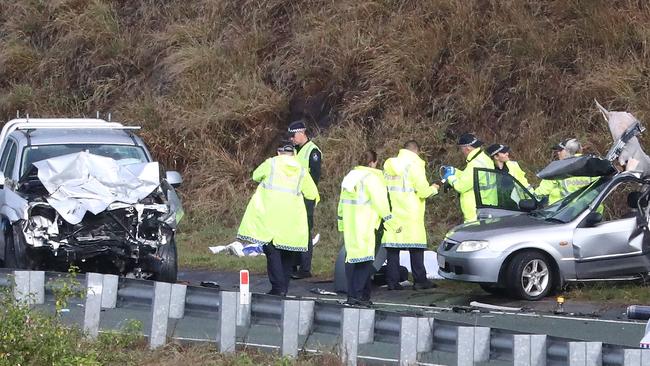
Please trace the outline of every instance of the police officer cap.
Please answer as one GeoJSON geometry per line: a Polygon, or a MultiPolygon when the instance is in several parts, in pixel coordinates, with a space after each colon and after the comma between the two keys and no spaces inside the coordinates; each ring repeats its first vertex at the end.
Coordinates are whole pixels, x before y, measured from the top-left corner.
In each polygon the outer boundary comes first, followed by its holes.
{"type": "Polygon", "coordinates": [[[292,153],[296,150],[294,150],[294,147],[290,142],[284,141],[282,141],[277,149],[278,152],[292,153]]]}
{"type": "Polygon", "coordinates": [[[467,146],[478,147],[482,145],[483,143],[473,134],[469,133],[465,133],[460,136],[457,144],[460,146],[467,146]]]}
{"type": "Polygon", "coordinates": [[[288,129],[289,134],[293,134],[297,132],[302,132],[306,130],[306,125],[304,121],[305,120],[299,120],[293,122],[289,124],[288,129]]]}
{"type": "Polygon", "coordinates": [[[494,156],[499,153],[505,153],[510,151],[510,150],[509,146],[501,144],[493,144],[486,148],[486,154],[487,152],[490,157],[494,156]]]}

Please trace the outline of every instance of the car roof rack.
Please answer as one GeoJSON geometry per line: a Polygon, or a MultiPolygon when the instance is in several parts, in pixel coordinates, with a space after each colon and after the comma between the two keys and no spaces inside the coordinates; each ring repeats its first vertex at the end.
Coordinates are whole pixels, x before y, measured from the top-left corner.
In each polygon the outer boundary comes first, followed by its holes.
{"type": "Polygon", "coordinates": [[[108,129],[135,130],[142,128],[139,126],[125,126],[117,122],[108,122],[102,119],[94,118],[18,118],[7,121],[0,132],[0,152],[3,151],[6,141],[7,136],[16,130],[47,129],[108,129]]]}

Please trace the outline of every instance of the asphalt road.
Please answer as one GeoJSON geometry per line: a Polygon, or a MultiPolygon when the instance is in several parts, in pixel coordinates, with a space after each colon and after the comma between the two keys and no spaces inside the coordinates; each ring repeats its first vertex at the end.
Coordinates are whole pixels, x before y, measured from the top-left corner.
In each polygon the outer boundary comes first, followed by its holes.
{"type": "MultiPolygon", "coordinates": [[[[438,319],[471,325],[478,325],[518,332],[544,334],[567,339],[604,342],[608,344],[637,347],[644,334],[646,322],[628,320],[625,314],[627,304],[610,304],[569,301],[564,304],[564,313],[555,315],[556,303],[555,297],[534,302],[514,300],[485,293],[478,289],[472,293],[455,294],[450,287],[432,289],[424,291],[405,290],[401,291],[388,291],[384,288],[374,286],[372,297],[374,308],[407,313],[432,315],[438,319]],[[491,311],[468,307],[471,301],[522,309],[519,311],[491,311]]],[[[215,281],[224,290],[237,290],[239,282],[238,273],[188,270],[179,272],[179,280],[191,285],[200,285],[201,281],[215,281]]],[[[332,281],[325,281],[311,278],[304,280],[291,280],[289,295],[304,298],[316,298],[322,301],[341,301],[345,299],[345,294],[331,295],[316,294],[310,290],[317,288],[333,293],[334,287],[332,281]]],[[[265,275],[251,275],[250,288],[252,292],[264,293],[269,290],[270,286],[265,275]]]]}

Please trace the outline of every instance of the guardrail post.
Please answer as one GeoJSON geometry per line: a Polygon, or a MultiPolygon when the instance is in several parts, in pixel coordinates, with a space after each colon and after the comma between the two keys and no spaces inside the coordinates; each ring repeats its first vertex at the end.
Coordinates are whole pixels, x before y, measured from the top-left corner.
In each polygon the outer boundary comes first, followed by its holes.
{"type": "Polygon", "coordinates": [[[238,294],[235,292],[220,291],[219,320],[219,332],[218,336],[219,350],[222,353],[230,353],[235,352],[236,342],[237,312],[237,300],[238,294]]]}
{"type": "Polygon", "coordinates": [[[251,310],[250,297],[242,296],[240,291],[237,297],[237,320],[236,325],[243,327],[249,327],[251,322],[251,310]],[[248,303],[245,301],[248,300],[248,303]]]}
{"type": "Polygon", "coordinates": [[[282,303],[281,329],[282,333],[281,355],[295,358],[298,352],[298,339],[300,304],[298,300],[283,300],[282,303]]]}
{"type": "Polygon", "coordinates": [[[32,300],[32,304],[44,304],[45,300],[45,275],[44,271],[29,271],[29,290],[32,300]]]}
{"type": "Polygon", "coordinates": [[[23,303],[27,305],[40,304],[44,304],[45,295],[44,284],[45,280],[43,271],[20,271],[18,270],[13,272],[14,276],[14,287],[13,291],[15,300],[23,303]]]}
{"type": "Polygon", "coordinates": [[[341,338],[339,346],[340,357],[343,364],[349,366],[356,366],[357,362],[357,356],[359,340],[360,309],[352,308],[342,308],[341,334],[341,338]]]}
{"type": "Polygon", "coordinates": [[[165,344],[166,340],[170,305],[171,289],[171,284],[164,282],[155,282],[154,287],[154,295],[152,305],[152,317],[150,339],[149,345],[151,350],[157,348],[165,344]]]}
{"type": "Polygon", "coordinates": [[[458,366],[469,365],[474,365],[475,362],[489,361],[490,341],[490,328],[484,327],[464,327],[460,326],[458,329],[456,346],[457,344],[457,362],[458,366]]]}
{"type": "Polygon", "coordinates": [[[431,351],[433,348],[433,336],[434,318],[430,317],[423,317],[418,319],[417,344],[417,351],[418,353],[431,351]]]}
{"type": "Polygon", "coordinates": [[[29,284],[30,286],[29,277],[29,271],[14,271],[14,287],[13,291],[15,300],[18,302],[29,304],[29,284]]]}
{"type": "Polygon", "coordinates": [[[602,342],[568,342],[569,352],[569,365],[574,366],[574,365],[583,366],[598,366],[602,365],[602,342]]]}
{"type": "Polygon", "coordinates": [[[366,344],[374,342],[374,331],[375,309],[360,309],[359,329],[359,333],[358,344],[366,344]]]}
{"type": "Polygon", "coordinates": [[[513,354],[514,366],[546,366],[546,335],[531,335],[515,334],[513,337],[513,354]]]}
{"type": "Polygon", "coordinates": [[[169,314],[169,318],[176,319],[180,319],[184,317],[185,301],[187,286],[183,284],[172,284],[171,288],[170,307],[169,314]]]}
{"type": "Polygon", "coordinates": [[[417,348],[418,340],[417,342],[418,330],[418,319],[414,317],[401,317],[400,322],[400,341],[399,366],[414,365],[417,363],[417,348]]]}
{"type": "Polygon", "coordinates": [[[98,273],[86,273],[86,291],[85,308],[83,329],[91,339],[95,339],[97,337],[99,330],[101,308],[103,288],[103,275],[98,273]]]}
{"type": "Polygon", "coordinates": [[[112,309],[116,307],[118,291],[119,278],[117,275],[107,274],[103,276],[103,283],[102,300],[101,304],[102,308],[112,309]]]}
{"type": "Polygon", "coordinates": [[[650,366],[650,350],[646,349],[624,349],[624,359],[623,366],[650,366]]]}
{"type": "Polygon", "coordinates": [[[300,304],[299,325],[298,334],[304,336],[309,335],[313,326],[314,313],[315,301],[311,300],[301,300],[300,304]]]}

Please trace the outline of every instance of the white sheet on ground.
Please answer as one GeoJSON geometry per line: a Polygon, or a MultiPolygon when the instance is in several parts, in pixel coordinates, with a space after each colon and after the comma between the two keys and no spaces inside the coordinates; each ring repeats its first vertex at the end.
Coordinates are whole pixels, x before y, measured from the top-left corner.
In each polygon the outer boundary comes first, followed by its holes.
{"type": "MultiPolygon", "coordinates": [[[[425,250],[424,253],[424,261],[425,267],[427,274],[427,279],[444,279],[438,273],[438,268],[437,253],[434,251],[425,250]]],[[[410,261],[410,256],[408,251],[402,250],[400,253],[400,265],[406,267],[410,274],[411,270],[410,261]]]]}
{"type": "Polygon", "coordinates": [[[80,223],[87,211],[97,214],[105,210],[111,203],[118,202],[134,204],[146,197],[160,185],[158,162],[128,164],[124,165],[113,159],[84,152],[79,152],[40,161],[33,163],[38,169],[38,177],[50,194],[46,201],[68,222],[74,224],[80,223]]]}

